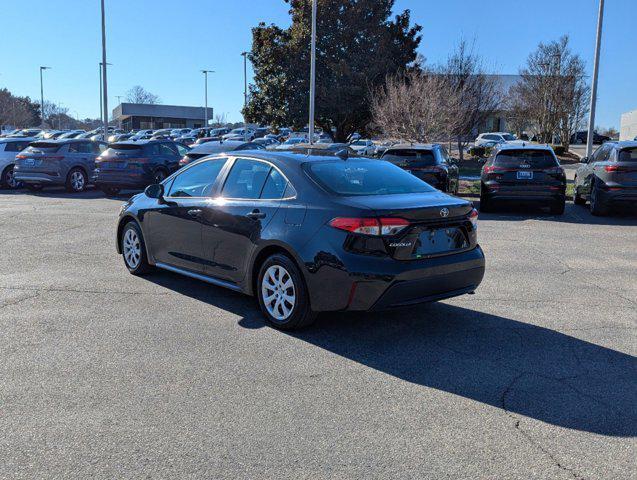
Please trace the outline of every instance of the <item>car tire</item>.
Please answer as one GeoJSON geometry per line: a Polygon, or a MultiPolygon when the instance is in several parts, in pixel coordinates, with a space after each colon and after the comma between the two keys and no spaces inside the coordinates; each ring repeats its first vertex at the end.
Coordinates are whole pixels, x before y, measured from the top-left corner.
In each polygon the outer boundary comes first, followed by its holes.
{"type": "Polygon", "coordinates": [[[0,188],[15,189],[20,186],[20,182],[16,181],[14,178],[14,165],[10,165],[5,168],[0,176],[0,188]]]}
{"type": "Polygon", "coordinates": [[[282,254],[275,254],[266,259],[260,268],[256,285],[256,294],[261,310],[269,324],[278,329],[285,330],[296,330],[312,324],[316,317],[316,313],[311,310],[308,292],[300,271],[294,262],[288,257],[282,254]]]}
{"type": "Polygon", "coordinates": [[[101,186],[100,189],[105,195],[110,196],[114,196],[118,194],[121,190],[119,187],[103,186],[101,186]]]}
{"type": "Polygon", "coordinates": [[[80,193],[86,190],[88,182],[88,178],[85,172],[80,168],[75,167],[71,169],[68,173],[66,178],[65,187],[68,192],[73,193],[80,193]]]}
{"type": "Polygon", "coordinates": [[[579,189],[576,185],[574,188],[573,197],[573,201],[575,205],[579,205],[581,206],[586,204],[586,200],[579,194],[579,189]]]}
{"type": "Polygon", "coordinates": [[[144,239],[141,229],[136,221],[131,221],[126,224],[122,230],[121,236],[119,240],[123,259],[125,265],[131,274],[136,275],[143,275],[150,272],[153,268],[148,261],[144,239]]]}
{"type": "Polygon", "coordinates": [[[26,186],[27,190],[28,190],[32,192],[38,192],[42,190],[43,189],[43,185],[41,184],[35,184],[27,183],[26,186]]]}
{"type": "Polygon", "coordinates": [[[480,197],[480,201],[479,210],[482,212],[488,213],[488,212],[492,211],[492,205],[491,200],[489,200],[486,194],[481,190],[480,197]]]}
{"type": "Polygon", "coordinates": [[[563,215],[565,210],[565,202],[566,201],[562,200],[561,201],[557,201],[550,205],[550,213],[553,215],[563,215]]]}
{"type": "Polygon", "coordinates": [[[603,216],[608,214],[608,209],[606,203],[599,198],[599,194],[600,190],[596,182],[591,186],[590,203],[590,211],[592,215],[597,216],[603,216]]]}

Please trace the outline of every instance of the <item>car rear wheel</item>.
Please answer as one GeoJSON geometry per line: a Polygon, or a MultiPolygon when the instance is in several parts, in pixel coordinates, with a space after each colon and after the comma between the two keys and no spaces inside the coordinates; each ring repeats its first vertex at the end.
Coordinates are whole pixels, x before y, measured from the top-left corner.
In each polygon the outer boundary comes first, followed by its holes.
{"type": "Polygon", "coordinates": [[[14,165],[10,165],[5,168],[0,177],[0,187],[12,189],[18,188],[21,182],[16,181],[14,175],[14,165]]]}
{"type": "Polygon", "coordinates": [[[585,205],[586,201],[579,193],[579,189],[576,185],[574,188],[573,199],[573,201],[575,205],[585,205]]]}
{"type": "Polygon", "coordinates": [[[88,179],[87,176],[83,170],[79,168],[72,168],[67,175],[66,183],[65,185],[68,192],[78,193],[84,191],[88,183],[88,179]]]}
{"type": "Polygon", "coordinates": [[[126,266],[130,273],[134,275],[142,275],[152,270],[151,266],[148,262],[144,240],[140,227],[136,222],[132,221],[127,223],[122,232],[120,240],[120,244],[123,258],[126,266]]]}
{"type": "Polygon", "coordinates": [[[268,322],[276,328],[284,330],[294,330],[310,325],[317,315],[310,308],[308,293],[299,270],[292,260],[283,254],[276,254],[269,257],[262,265],[260,269],[257,284],[257,295],[260,307],[268,322]]]}
{"type": "Polygon", "coordinates": [[[480,203],[479,207],[480,211],[484,212],[488,212],[492,210],[492,206],[491,201],[483,190],[481,190],[480,197],[480,203]]]}
{"type": "Polygon", "coordinates": [[[597,183],[593,183],[591,188],[590,201],[590,211],[592,215],[599,216],[603,216],[608,214],[608,208],[606,204],[600,197],[600,190],[597,183]]]}
{"type": "Polygon", "coordinates": [[[560,215],[564,214],[565,208],[565,201],[563,200],[561,201],[557,201],[553,203],[550,207],[550,213],[554,215],[560,215]]]}

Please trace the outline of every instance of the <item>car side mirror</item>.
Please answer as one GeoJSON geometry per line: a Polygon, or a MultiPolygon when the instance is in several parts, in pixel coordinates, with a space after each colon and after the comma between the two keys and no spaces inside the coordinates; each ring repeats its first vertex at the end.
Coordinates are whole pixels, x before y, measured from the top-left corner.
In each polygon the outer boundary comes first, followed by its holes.
{"type": "Polygon", "coordinates": [[[163,198],[164,192],[164,188],[163,184],[154,184],[147,187],[146,186],[145,192],[144,192],[147,197],[154,199],[159,199],[163,198]]]}
{"type": "Polygon", "coordinates": [[[589,163],[589,157],[583,157],[580,159],[580,163],[585,164],[589,163]]]}

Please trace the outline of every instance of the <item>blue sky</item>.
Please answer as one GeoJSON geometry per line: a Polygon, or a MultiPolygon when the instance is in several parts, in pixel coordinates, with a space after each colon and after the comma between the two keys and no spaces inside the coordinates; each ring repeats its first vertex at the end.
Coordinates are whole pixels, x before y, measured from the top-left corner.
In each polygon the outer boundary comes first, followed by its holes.
{"type": "MultiPolygon", "coordinates": [[[[203,68],[217,70],[209,79],[209,105],[227,114],[229,120],[238,121],[243,100],[243,68],[241,52],[250,48],[252,27],[261,22],[288,25],[288,5],[282,0],[106,0],[108,61],[114,65],[109,70],[109,103],[116,105],[116,95],[124,95],[129,88],[137,84],[160,96],[164,104],[203,105],[203,68]]],[[[39,98],[39,65],[54,67],[45,73],[45,98],[68,107],[72,115],[97,117],[99,110],[98,63],[101,59],[99,0],[0,0],[0,87],[6,87],[16,94],[39,98]]],[[[431,62],[443,61],[461,37],[473,40],[488,69],[498,73],[515,73],[539,42],[555,39],[564,34],[570,34],[573,48],[592,67],[598,0],[396,0],[396,10],[411,9],[413,20],[423,26],[423,40],[419,51],[431,62]]],[[[613,0],[606,2],[597,125],[619,127],[621,113],[637,108],[637,51],[637,0],[613,0]]]]}

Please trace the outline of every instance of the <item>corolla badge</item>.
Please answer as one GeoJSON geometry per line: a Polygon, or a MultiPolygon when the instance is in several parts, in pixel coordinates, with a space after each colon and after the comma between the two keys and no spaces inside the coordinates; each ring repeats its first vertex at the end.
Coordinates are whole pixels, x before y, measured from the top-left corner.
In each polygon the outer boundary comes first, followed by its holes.
{"type": "Polygon", "coordinates": [[[445,207],[440,210],[440,216],[444,218],[448,217],[450,212],[449,213],[449,209],[445,207]]]}

